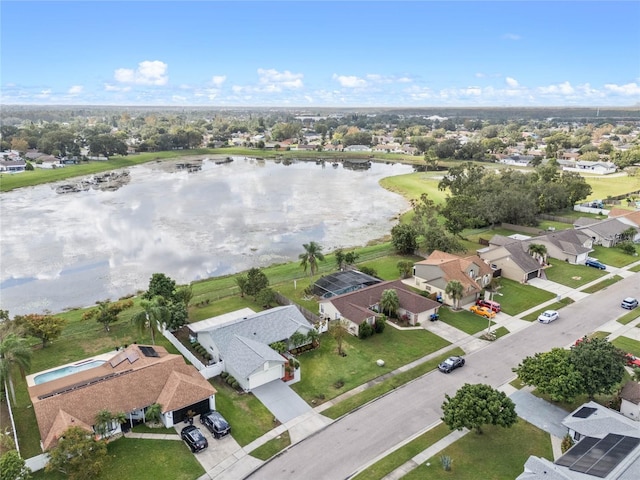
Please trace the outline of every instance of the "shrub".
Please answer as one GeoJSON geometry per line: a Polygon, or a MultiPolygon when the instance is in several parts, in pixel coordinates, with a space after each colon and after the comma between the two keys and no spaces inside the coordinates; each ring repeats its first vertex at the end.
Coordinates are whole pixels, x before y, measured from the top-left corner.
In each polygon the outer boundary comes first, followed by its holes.
{"type": "Polygon", "coordinates": [[[572,437],[568,434],[566,434],[563,438],[561,444],[561,450],[563,454],[573,446],[574,444],[572,437]]]}
{"type": "Polygon", "coordinates": [[[221,374],[221,378],[224,379],[225,379],[230,375],[225,371],[224,370],[221,374]]]}
{"type": "Polygon", "coordinates": [[[386,321],[384,317],[377,317],[375,321],[374,327],[375,333],[379,333],[377,334],[383,333],[384,330],[386,326],[386,321]]]}
{"type": "Polygon", "coordinates": [[[374,269],[370,267],[366,266],[363,266],[358,269],[361,271],[361,272],[366,274],[377,278],[377,271],[374,269]]]}
{"type": "Polygon", "coordinates": [[[343,387],[345,382],[341,379],[338,380],[333,384],[334,388],[339,389],[343,387]]]}
{"type": "Polygon", "coordinates": [[[365,339],[369,337],[373,334],[373,328],[365,321],[359,326],[358,337],[361,339],[365,339]]]}
{"type": "Polygon", "coordinates": [[[452,459],[450,456],[446,455],[442,455],[440,458],[441,463],[445,471],[451,471],[452,459]]]}
{"type": "Polygon", "coordinates": [[[235,380],[234,380],[231,385],[234,389],[239,389],[239,383],[235,380]]]}
{"type": "Polygon", "coordinates": [[[633,242],[627,240],[625,241],[619,242],[617,246],[620,250],[629,255],[634,255],[636,252],[633,242]]]}

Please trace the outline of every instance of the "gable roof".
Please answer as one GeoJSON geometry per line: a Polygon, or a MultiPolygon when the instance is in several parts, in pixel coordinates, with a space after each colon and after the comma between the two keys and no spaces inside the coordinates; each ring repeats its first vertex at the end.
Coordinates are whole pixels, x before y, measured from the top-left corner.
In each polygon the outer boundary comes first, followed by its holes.
{"type": "Polygon", "coordinates": [[[614,217],[617,218],[622,217],[627,220],[631,222],[637,226],[640,226],[640,210],[631,211],[618,208],[612,208],[609,213],[610,218],[614,217]]]}
{"type": "Polygon", "coordinates": [[[632,381],[628,381],[624,386],[620,394],[620,398],[624,400],[628,401],[637,405],[640,405],[640,383],[632,381]]]}
{"type": "Polygon", "coordinates": [[[492,269],[477,255],[473,255],[465,257],[459,257],[455,255],[437,250],[434,250],[425,260],[415,263],[418,265],[431,265],[438,266],[442,273],[442,277],[447,283],[452,280],[457,280],[464,286],[464,296],[474,292],[478,292],[482,290],[482,286],[477,283],[475,279],[465,273],[472,265],[478,267],[478,271],[475,275],[476,278],[486,275],[492,275],[492,269]]]}
{"type": "Polygon", "coordinates": [[[235,373],[242,375],[242,378],[247,378],[259,369],[268,361],[280,363],[285,363],[285,359],[271,348],[263,343],[239,336],[234,336],[228,349],[228,356],[225,360],[234,367],[235,373]]]}
{"type": "Polygon", "coordinates": [[[540,270],[541,266],[525,249],[529,246],[523,242],[505,244],[504,247],[510,254],[511,259],[524,273],[528,273],[540,270]]]}
{"type": "Polygon", "coordinates": [[[368,318],[378,314],[369,308],[378,303],[384,291],[391,289],[396,290],[399,301],[399,307],[413,313],[419,313],[437,308],[441,305],[434,301],[413,292],[400,280],[388,281],[324,300],[320,302],[329,302],[340,312],[341,316],[359,325],[368,318]]]}
{"type": "Polygon", "coordinates": [[[588,229],[594,232],[604,238],[614,238],[618,235],[623,233],[626,230],[633,227],[621,221],[617,218],[612,218],[610,219],[602,220],[596,223],[576,228],[579,230],[583,230],[588,229]]]}
{"type": "Polygon", "coordinates": [[[539,236],[526,241],[528,243],[541,243],[548,242],[558,248],[563,252],[573,255],[577,255],[590,252],[593,249],[583,246],[584,243],[591,240],[590,236],[579,230],[571,229],[566,229],[539,236]]]}
{"type": "Polygon", "coordinates": [[[293,333],[300,330],[304,333],[309,332],[313,327],[293,304],[265,310],[246,317],[238,318],[229,322],[200,331],[198,335],[208,334],[220,351],[222,358],[227,359],[232,348],[239,344],[232,341],[237,337],[243,337],[267,345],[290,338],[293,333]]]}
{"type": "Polygon", "coordinates": [[[164,412],[185,407],[214,395],[216,391],[193,366],[187,364],[181,355],[170,354],[161,346],[152,346],[158,357],[149,357],[144,354],[139,345],[132,345],[102,365],[51,381],[29,387],[29,392],[45,449],[51,448],[57,441],[60,431],[79,423],[90,426],[95,423],[95,415],[101,410],[106,409],[114,413],[123,412],[128,413],[148,406],[156,402],[161,404],[164,412]],[[59,412],[73,412],[73,414],[63,414],[59,412]]]}

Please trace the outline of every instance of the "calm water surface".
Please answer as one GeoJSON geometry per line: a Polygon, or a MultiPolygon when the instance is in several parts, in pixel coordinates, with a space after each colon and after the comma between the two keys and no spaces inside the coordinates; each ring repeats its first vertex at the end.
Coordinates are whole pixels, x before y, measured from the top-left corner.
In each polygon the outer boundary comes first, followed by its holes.
{"type": "Polygon", "coordinates": [[[411,166],[373,163],[369,170],[358,171],[307,162],[297,162],[289,165],[240,157],[231,163],[218,165],[205,158],[200,171],[193,173],[172,168],[175,162],[141,165],[129,169],[131,181],[118,190],[109,192],[92,190],[58,195],[53,184],[23,189],[1,194],[0,279],[0,307],[15,315],[91,305],[97,300],[114,299],[146,288],[152,273],[162,272],[181,283],[297,259],[305,242],[316,241],[328,251],[362,245],[388,234],[398,214],[410,207],[403,198],[380,187],[377,182],[384,177],[412,172],[411,166]]]}

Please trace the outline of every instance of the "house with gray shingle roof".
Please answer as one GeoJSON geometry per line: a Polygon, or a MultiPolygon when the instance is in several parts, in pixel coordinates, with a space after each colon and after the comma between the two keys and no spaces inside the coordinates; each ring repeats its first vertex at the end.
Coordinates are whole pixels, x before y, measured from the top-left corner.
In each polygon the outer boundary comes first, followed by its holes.
{"type": "Polygon", "coordinates": [[[567,229],[553,232],[524,241],[529,244],[534,243],[546,246],[548,256],[554,258],[573,264],[584,264],[587,259],[588,255],[593,249],[593,239],[584,232],[576,229],[567,229]]]}
{"type": "Polygon", "coordinates": [[[640,421],[640,383],[632,381],[628,381],[624,386],[620,394],[621,402],[620,413],[636,421],[640,421]]]}
{"type": "Polygon", "coordinates": [[[530,455],[524,466],[524,471],[515,480],[595,480],[599,479],[610,480],[637,480],[640,476],[640,430],[636,422],[595,402],[589,402],[579,407],[563,420],[562,424],[568,429],[568,433],[576,444],[553,461],[530,455]]]}
{"type": "Polygon", "coordinates": [[[613,247],[624,239],[623,233],[629,229],[635,229],[635,234],[632,240],[636,240],[640,239],[640,230],[614,217],[604,220],[597,220],[588,225],[580,224],[575,226],[576,230],[588,235],[592,238],[595,245],[601,245],[605,247],[613,247]]]}
{"type": "Polygon", "coordinates": [[[276,342],[285,342],[290,349],[298,346],[292,344],[291,338],[296,332],[306,336],[314,328],[294,305],[273,308],[257,313],[251,313],[246,309],[224,316],[190,324],[189,327],[198,341],[212,356],[214,362],[223,362],[223,369],[235,378],[245,392],[271,381],[284,378],[286,359],[269,346],[276,342]]]}
{"type": "Polygon", "coordinates": [[[425,322],[429,319],[429,316],[437,312],[440,304],[414,292],[400,280],[383,282],[344,294],[323,299],[319,303],[320,316],[329,320],[345,320],[348,324],[349,334],[358,335],[359,326],[365,322],[373,325],[376,319],[383,313],[379,303],[384,290],[395,290],[398,296],[399,304],[397,315],[406,317],[410,324],[414,325],[425,322]]]}
{"type": "Polygon", "coordinates": [[[501,277],[524,283],[531,279],[542,276],[542,266],[540,262],[534,258],[528,252],[529,244],[519,240],[499,235],[494,235],[489,242],[490,246],[477,251],[478,255],[495,270],[501,269],[501,277]]]}

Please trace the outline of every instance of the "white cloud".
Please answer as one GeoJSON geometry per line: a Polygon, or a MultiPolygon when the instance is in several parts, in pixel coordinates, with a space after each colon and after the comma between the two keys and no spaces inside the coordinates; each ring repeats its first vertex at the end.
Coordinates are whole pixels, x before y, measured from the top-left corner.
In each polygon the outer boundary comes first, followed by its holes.
{"type": "Polygon", "coordinates": [[[511,77],[507,77],[506,76],[505,81],[509,87],[514,88],[519,86],[519,84],[517,80],[511,77]]]}
{"type": "Polygon", "coordinates": [[[311,96],[307,95],[304,96],[304,97],[309,103],[313,103],[314,101],[314,100],[311,96]]]}
{"type": "Polygon", "coordinates": [[[168,82],[167,70],[169,66],[165,63],[160,61],[143,61],[138,64],[138,68],[136,70],[124,68],[117,69],[114,74],[115,80],[122,83],[128,83],[142,85],[166,85],[168,82]]]}
{"type": "Polygon", "coordinates": [[[77,85],[73,85],[75,86],[70,87],[68,91],[68,94],[71,95],[77,95],[83,92],[83,86],[77,85]]]}
{"type": "Polygon", "coordinates": [[[124,92],[125,92],[132,90],[130,86],[121,87],[116,85],[105,83],[104,86],[105,91],[124,92]]]}
{"type": "Polygon", "coordinates": [[[552,94],[557,95],[573,95],[575,92],[575,90],[568,81],[560,84],[546,86],[538,88],[538,92],[544,95],[552,94]]]}
{"type": "Polygon", "coordinates": [[[341,86],[349,88],[361,88],[367,86],[366,80],[356,76],[342,76],[335,74],[331,77],[338,82],[341,86]]]}
{"type": "Polygon", "coordinates": [[[187,98],[183,96],[175,95],[172,96],[172,100],[175,104],[176,103],[184,104],[187,100],[187,98]]]}
{"type": "Polygon", "coordinates": [[[511,33],[505,33],[507,34],[503,34],[502,37],[503,39],[516,41],[521,39],[522,38],[520,35],[511,33]]]}
{"type": "Polygon", "coordinates": [[[475,75],[476,78],[483,78],[487,76],[485,74],[481,72],[477,72],[475,75]]]}
{"type": "Polygon", "coordinates": [[[293,73],[287,70],[280,72],[274,69],[263,69],[259,68],[257,72],[259,76],[259,83],[267,87],[268,91],[281,91],[282,88],[297,89],[303,87],[302,79],[304,75],[300,73],[293,73]]]}
{"type": "Polygon", "coordinates": [[[52,90],[50,89],[43,89],[45,90],[41,90],[40,93],[35,95],[36,98],[47,98],[51,96],[52,90]]]}
{"type": "Polygon", "coordinates": [[[637,83],[633,82],[634,83],[623,84],[625,85],[609,84],[605,84],[604,87],[607,91],[618,94],[627,96],[631,96],[640,95],[640,87],[637,83]]]}
{"type": "Polygon", "coordinates": [[[212,84],[216,86],[216,87],[220,87],[226,80],[227,77],[223,75],[214,75],[211,80],[212,84]]]}

